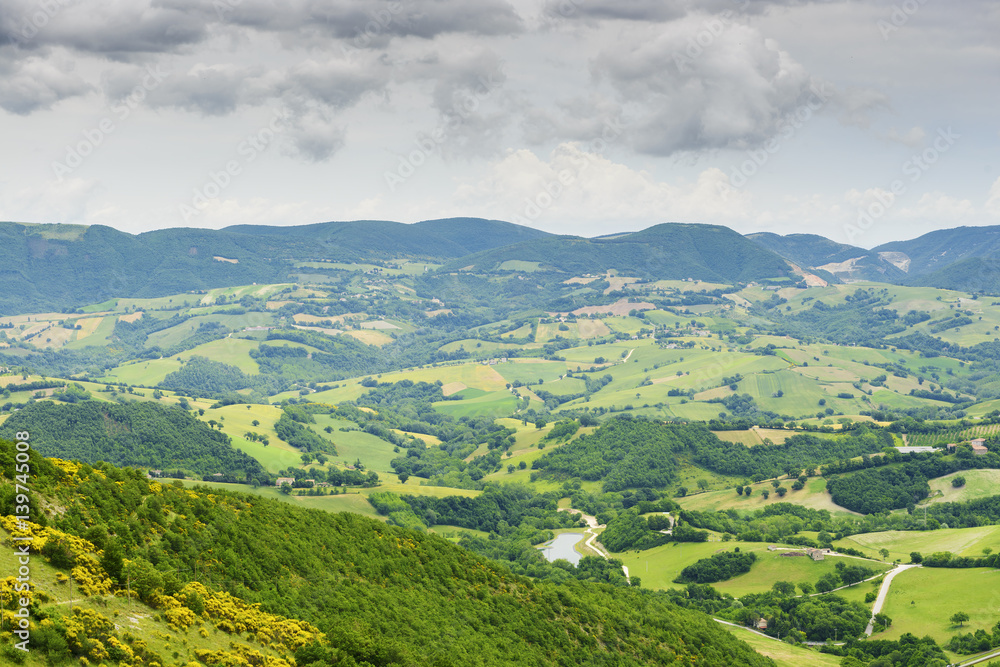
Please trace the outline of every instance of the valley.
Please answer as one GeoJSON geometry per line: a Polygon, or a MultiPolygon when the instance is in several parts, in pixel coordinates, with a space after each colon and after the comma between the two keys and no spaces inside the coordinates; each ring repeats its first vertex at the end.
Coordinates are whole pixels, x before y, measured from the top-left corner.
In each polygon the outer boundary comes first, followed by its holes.
{"type": "MultiPolygon", "coordinates": [[[[315,652],[318,664],[548,664],[551,652],[662,665],[668,651],[722,665],[726,659],[677,628],[688,625],[746,656],[746,664],[770,664],[875,665],[892,650],[924,664],[961,664],[1000,647],[1000,603],[990,583],[1000,564],[1000,292],[986,266],[993,245],[973,243],[966,228],[954,229],[955,262],[942,267],[940,235],[864,251],[813,237],[742,236],[720,226],[669,224],[610,238],[559,237],[498,221],[456,220],[361,229],[356,222],[299,227],[167,230],[139,240],[88,228],[71,235],[6,223],[7,234],[45,239],[68,283],[58,289],[27,271],[0,301],[0,438],[12,465],[16,435],[29,430],[36,475],[35,531],[58,530],[69,554],[39,548],[33,557],[45,599],[33,609],[66,639],[74,618],[132,614],[129,629],[152,653],[120,664],[301,664],[315,652]],[[310,623],[309,640],[261,641],[260,631],[225,629],[224,601],[184,626],[168,611],[197,608],[196,594],[259,603],[272,623],[310,623]],[[69,285],[73,257],[139,243],[159,267],[143,279],[69,285]],[[243,521],[250,534],[295,530],[304,559],[267,574],[262,554],[238,545],[233,529],[243,521]],[[132,613],[131,594],[105,563],[111,543],[152,582],[132,613]],[[61,579],[87,562],[108,584],[70,607],[61,579]],[[576,564],[547,560],[537,548],[560,534],[587,532],[576,564]],[[424,637],[392,638],[401,619],[377,613],[380,607],[431,611],[424,637]],[[922,565],[895,576],[879,615],[871,613],[885,571],[909,563],[922,565]],[[445,630],[454,615],[479,619],[467,636],[445,630]],[[217,537],[226,548],[210,555],[183,546],[186,538],[207,547],[217,537]],[[329,599],[308,568],[329,569],[329,599]],[[643,629],[640,608],[664,620],[658,630],[643,629]],[[497,618],[527,599],[525,613],[505,625],[497,618]],[[348,580],[379,588],[369,596],[346,592],[348,580]],[[468,658],[477,641],[492,642],[488,657],[468,658]],[[517,640],[531,624],[540,629],[531,642],[517,640]],[[352,535],[339,543],[323,530],[352,535]]],[[[51,655],[101,661],[100,651],[51,638],[51,655]]],[[[0,505],[11,522],[14,492],[3,491],[0,505]]],[[[25,664],[46,664],[36,653],[25,664]]]]}

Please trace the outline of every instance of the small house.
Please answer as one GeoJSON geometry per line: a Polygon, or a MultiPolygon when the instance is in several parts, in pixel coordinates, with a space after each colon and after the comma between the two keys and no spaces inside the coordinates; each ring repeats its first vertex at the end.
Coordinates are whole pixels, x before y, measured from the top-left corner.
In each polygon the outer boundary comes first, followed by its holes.
{"type": "Polygon", "coordinates": [[[762,631],[766,630],[768,626],[767,619],[762,618],[757,621],[755,626],[757,630],[762,631]]]}
{"type": "Polygon", "coordinates": [[[823,549],[818,549],[808,548],[807,551],[807,555],[814,561],[823,561],[825,558],[825,554],[827,550],[823,549]]]}
{"type": "Polygon", "coordinates": [[[949,454],[955,452],[957,448],[957,443],[949,443],[946,445],[946,449],[949,454]]]}
{"type": "Polygon", "coordinates": [[[978,456],[982,456],[988,453],[988,449],[985,445],[985,439],[976,439],[971,442],[972,450],[974,455],[978,456]]]}
{"type": "Polygon", "coordinates": [[[276,480],[275,486],[279,488],[285,484],[291,485],[295,482],[294,478],[281,477],[276,480]]]}

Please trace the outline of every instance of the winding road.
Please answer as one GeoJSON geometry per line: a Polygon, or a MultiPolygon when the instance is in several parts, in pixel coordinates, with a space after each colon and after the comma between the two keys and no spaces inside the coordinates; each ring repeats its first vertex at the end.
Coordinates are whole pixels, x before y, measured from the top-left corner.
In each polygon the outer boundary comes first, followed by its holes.
{"type": "Polygon", "coordinates": [[[876,615],[881,612],[884,603],[888,593],[891,582],[896,575],[906,570],[923,566],[916,564],[903,564],[898,565],[887,573],[880,587],[879,592],[872,609],[872,614],[864,634],[870,637],[873,632],[874,620],[876,615]]]}

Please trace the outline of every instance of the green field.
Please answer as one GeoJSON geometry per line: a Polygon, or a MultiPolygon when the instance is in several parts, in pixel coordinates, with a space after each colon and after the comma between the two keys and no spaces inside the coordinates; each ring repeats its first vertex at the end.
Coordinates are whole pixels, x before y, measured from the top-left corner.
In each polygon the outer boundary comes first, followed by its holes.
{"type": "MultiPolygon", "coordinates": [[[[643,587],[657,589],[677,588],[683,586],[672,582],[683,569],[697,561],[721,551],[731,551],[738,546],[741,551],[757,553],[758,559],[750,572],[726,581],[713,584],[716,589],[737,597],[751,593],[757,593],[769,590],[777,580],[789,581],[796,584],[807,581],[814,584],[822,575],[835,570],[837,557],[828,557],[823,561],[813,561],[808,556],[791,557],[778,554],[801,547],[768,551],[768,544],[764,543],[710,541],[703,543],[672,543],[644,551],[613,554],[614,558],[620,558],[629,569],[631,575],[640,577],[643,587]]],[[[864,565],[881,572],[889,568],[887,564],[871,561],[864,565]]],[[[853,588],[864,588],[864,593],[872,589],[868,584],[862,584],[853,588]]]]}
{"type": "Polygon", "coordinates": [[[792,646],[782,641],[762,636],[744,628],[738,628],[728,625],[721,625],[735,636],[748,644],[761,654],[771,658],[778,667],[836,667],[841,664],[839,657],[821,653],[816,649],[812,649],[801,646],[792,646]]]}
{"type": "Polygon", "coordinates": [[[873,557],[878,557],[878,550],[884,548],[889,550],[889,560],[900,559],[904,562],[909,562],[909,554],[915,551],[927,555],[937,552],[947,551],[960,556],[981,556],[984,548],[1000,551],[1000,526],[980,526],[982,527],[955,529],[942,529],[924,532],[890,531],[854,535],[835,542],[833,546],[850,547],[858,549],[873,557]]]}
{"type": "Polygon", "coordinates": [[[357,460],[361,461],[367,469],[377,471],[382,479],[389,475],[392,480],[396,478],[389,462],[402,454],[393,452],[394,445],[374,435],[358,430],[357,424],[328,415],[320,414],[316,416],[316,424],[309,426],[320,436],[335,443],[338,454],[334,459],[352,464],[357,460]],[[332,433],[327,433],[323,430],[328,426],[333,428],[332,433]],[[352,428],[348,431],[340,431],[339,428],[352,428]]]}
{"type": "Polygon", "coordinates": [[[966,470],[930,480],[931,493],[927,502],[963,502],[997,495],[1000,491],[1000,470],[966,470]],[[966,481],[965,485],[957,488],[952,486],[952,480],[959,476],[964,477],[966,481]]]}
{"type": "Polygon", "coordinates": [[[883,610],[893,621],[892,626],[877,638],[896,639],[907,631],[921,637],[929,635],[941,644],[946,643],[954,634],[963,634],[981,629],[988,632],[996,625],[1000,599],[1000,571],[986,568],[958,569],[914,568],[897,575],[893,580],[883,610]],[[948,618],[960,610],[968,613],[971,619],[961,628],[952,625],[948,618]]]}
{"type": "Polygon", "coordinates": [[[733,485],[721,490],[698,493],[691,493],[698,488],[689,486],[689,496],[676,499],[685,509],[698,510],[755,510],[776,502],[788,502],[819,510],[826,510],[836,514],[850,515],[855,513],[833,503],[826,489],[826,480],[819,477],[809,479],[804,488],[796,492],[790,489],[792,480],[781,480],[782,485],[789,489],[784,498],[780,498],[768,481],[752,484],[753,492],[749,498],[744,495],[737,495],[733,485]],[[766,489],[772,492],[766,501],[761,492],[766,489]]]}
{"type": "MultiPolygon", "coordinates": [[[[835,571],[836,563],[842,561],[846,564],[860,564],[855,560],[847,560],[829,556],[823,561],[814,561],[807,556],[781,556],[780,553],[804,553],[778,550],[772,552],[765,549],[757,552],[758,558],[750,572],[713,585],[719,590],[737,597],[750,593],[759,593],[768,591],[776,581],[787,581],[797,584],[803,582],[815,583],[823,575],[835,571]]],[[[887,563],[868,561],[861,564],[880,573],[891,568],[887,563]]],[[[859,588],[865,591],[871,590],[871,585],[859,584],[851,588],[859,588]]]]}
{"type": "Polygon", "coordinates": [[[434,408],[443,413],[458,418],[469,416],[484,416],[497,417],[511,415],[518,405],[518,400],[508,390],[500,390],[487,393],[473,398],[457,401],[442,401],[433,403],[434,408]]]}

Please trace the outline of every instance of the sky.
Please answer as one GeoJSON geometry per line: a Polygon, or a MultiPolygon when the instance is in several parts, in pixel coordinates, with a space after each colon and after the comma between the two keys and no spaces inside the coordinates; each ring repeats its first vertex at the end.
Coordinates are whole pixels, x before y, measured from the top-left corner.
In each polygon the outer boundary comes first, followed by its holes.
{"type": "Polygon", "coordinates": [[[869,247],[943,228],[1000,224],[1000,3],[990,0],[807,1],[801,0],[48,0],[4,0],[0,5],[0,221],[109,225],[133,233],[169,227],[219,228],[236,224],[294,225],[335,220],[420,220],[464,216],[504,220],[562,234],[591,236],[637,230],[664,222],[720,223],[741,232],[816,233],[843,243],[869,247]]]}

